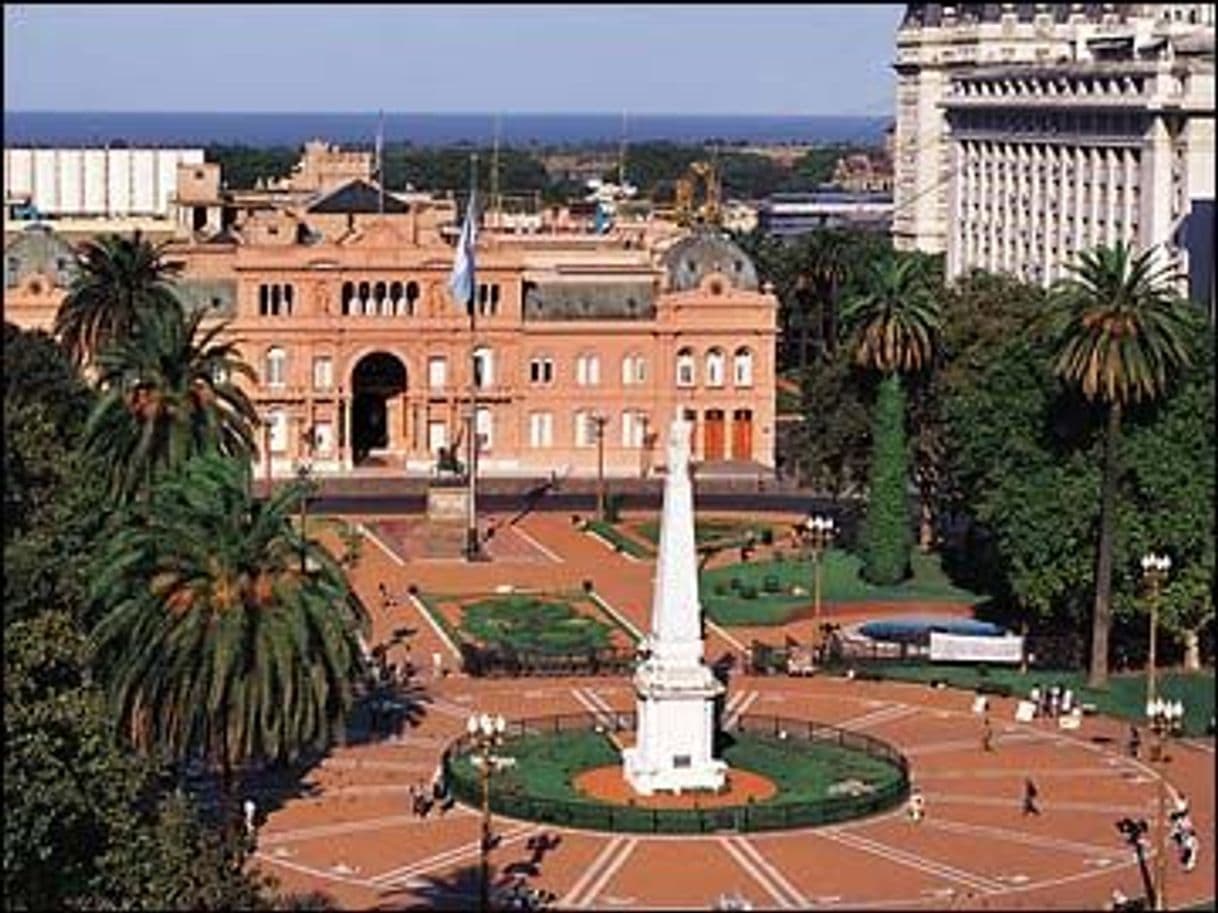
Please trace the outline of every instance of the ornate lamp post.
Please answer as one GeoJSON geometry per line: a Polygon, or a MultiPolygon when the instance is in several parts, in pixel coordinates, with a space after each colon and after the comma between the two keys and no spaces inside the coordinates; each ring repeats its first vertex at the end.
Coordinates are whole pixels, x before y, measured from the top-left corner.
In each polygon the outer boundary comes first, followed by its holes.
{"type": "Polygon", "coordinates": [[[296,476],[303,489],[301,497],[301,512],[300,525],[301,547],[301,574],[307,573],[307,517],[308,501],[312,485],[312,475],[313,467],[311,457],[299,460],[296,465],[296,476]]]}
{"type": "Polygon", "coordinates": [[[478,715],[470,715],[467,721],[467,731],[475,752],[474,762],[480,769],[482,808],[482,820],[480,850],[481,873],[480,886],[480,910],[484,913],[490,909],[489,894],[489,856],[492,842],[489,791],[490,778],[494,768],[505,761],[491,753],[501,743],[507,723],[501,714],[493,718],[486,713],[478,715]]]}
{"type": "Polygon", "coordinates": [[[597,504],[598,519],[603,523],[606,519],[606,503],[604,477],[604,429],[609,417],[599,411],[589,416],[589,420],[592,424],[596,437],[598,451],[597,504]]]}
{"type": "Polygon", "coordinates": [[[1149,650],[1147,673],[1147,698],[1148,706],[1156,700],[1157,670],[1157,629],[1159,598],[1162,586],[1170,570],[1171,564],[1171,557],[1150,552],[1141,557],[1141,566],[1144,580],[1147,587],[1150,611],[1149,650]]]}
{"type": "Polygon", "coordinates": [[[1180,733],[1185,710],[1182,701],[1171,702],[1157,698],[1146,703],[1146,714],[1149,725],[1156,738],[1151,748],[1150,760],[1156,767],[1158,783],[1158,803],[1155,840],[1156,848],[1152,903],[1153,910],[1167,910],[1167,868],[1166,864],[1167,854],[1166,813],[1167,786],[1165,766],[1171,759],[1167,750],[1170,737],[1180,733]]]}
{"type": "Polygon", "coordinates": [[[821,614],[822,569],[821,558],[836,534],[834,521],[831,517],[820,515],[809,515],[798,528],[801,544],[810,550],[814,566],[814,618],[819,621],[821,614]]]}

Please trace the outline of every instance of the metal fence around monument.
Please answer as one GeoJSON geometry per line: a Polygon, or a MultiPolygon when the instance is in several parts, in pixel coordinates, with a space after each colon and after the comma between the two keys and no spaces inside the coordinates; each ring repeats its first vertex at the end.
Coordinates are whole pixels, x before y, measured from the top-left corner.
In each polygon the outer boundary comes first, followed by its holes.
{"type": "MultiPolygon", "coordinates": [[[[490,810],[502,816],[579,829],[660,834],[687,834],[726,831],[746,832],[811,827],[833,824],[882,812],[904,801],[910,792],[909,761],[891,745],[868,735],[817,722],[765,715],[742,714],[728,730],[782,738],[788,741],[830,745],[854,751],[891,765],[898,776],[865,794],[827,797],[813,801],[772,800],[717,808],[659,809],[568,799],[538,798],[491,787],[490,810]]],[[[636,714],[607,712],[559,715],[508,721],[504,742],[523,736],[586,730],[607,733],[635,730],[636,714]]],[[[471,806],[481,807],[481,786],[478,775],[468,768],[465,773],[453,762],[471,749],[471,738],[463,734],[447,747],[441,762],[454,797],[471,806]]]]}

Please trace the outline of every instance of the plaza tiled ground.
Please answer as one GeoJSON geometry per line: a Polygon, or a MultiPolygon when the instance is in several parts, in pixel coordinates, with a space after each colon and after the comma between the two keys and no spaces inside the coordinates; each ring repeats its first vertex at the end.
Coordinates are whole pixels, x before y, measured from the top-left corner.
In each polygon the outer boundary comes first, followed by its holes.
{"type": "MultiPolygon", "coordinates": [[[[983,752],[970,694],[905,683],[734,677],[728,697],[729,710],[834,723],[884,739],[904,751],[927,798],[928,817],[919,826],[909,823],[901,810],[831,828],[766,834],[675,837],[581,832],[495,818],[502,839],[492,858],[500,880],[529,861],[528,838],[540,832],[560,838],[527,880],[557,894],[560,908],[640,909],[710,907],[723,894],[741,895],[758,908],[1099,909],[1117,886],[1130,897],[1141,893],[1139,870],[1113,825],[1124,814],[1154,818],[1157,790],[1154,770],[1121,756],[1124,723],[1089,717],[1077,734],[1013,721],[1014,701],[991,699],[995,752],[983,752]],[[1037,780],[1044,814],[1025,818],[1019,810],[1024,776],[1037,780]]],[[[438,678],[424,666],[424,716],[395,740],[339,748],[307,777],[313,793],[272,811],[260,834],[258,862],[293,890],[323,889],[346,907],[391,909],[430,906],[468,908],[476,902],[478,818],[465,808],[423,821],[409,815],[407,788],[430,777],[444,744],[459,734],[466,713],[484,710],[514,718],[589,711],[594,707],[633,710],[633,692],[626,679],[473,680],[456,674],[438,678]]],[[[354,581],[373,615],[373,643],[403,625],[415,630],[408,649],[416,656],[448,651],[442,637],[407,599],[388,609],[379,603],[378,583],[401,595],[411,583],[431,592],[455,592],[504,584],[568,590],[589,577],[604,600],[641,629],[648,623],[653,566],[620,556],[575,530],[565,515],[534,514],[517,524],[546,561],[508,559],[472,566],[408,560],[370,541],[354,581]]],[[[1172,786],[1189,796],[1202,843],[1201,865],[1187,875],[1170,859],[1169,899],[1177,907],[1214,896],[1214,752],[1211,740],[1176,745],[1168,775],[1172,786]]],[[[735,647],[712,629],[708,655],[735,647]]],[[[870,616],[884,607],[862,607],[870,616]]]]}

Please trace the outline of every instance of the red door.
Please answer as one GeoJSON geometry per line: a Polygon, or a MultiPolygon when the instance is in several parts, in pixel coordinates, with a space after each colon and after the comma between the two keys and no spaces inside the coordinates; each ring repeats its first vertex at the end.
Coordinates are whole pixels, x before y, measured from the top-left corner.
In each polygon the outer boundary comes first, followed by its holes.
{"type": "Polygon", "coordinates": [[[733,412],[732,457],[737,460],[752,460],[752,444],[753,440],[752,423],[752,411],[745,409],[738,409],[733,412]]]}
{"type": "Polygon", "coordinates": [[[708,410],[705,414],[704,439],[705,461],[723,460],[725,456],[725,416],[723,410],[708,410]]]}

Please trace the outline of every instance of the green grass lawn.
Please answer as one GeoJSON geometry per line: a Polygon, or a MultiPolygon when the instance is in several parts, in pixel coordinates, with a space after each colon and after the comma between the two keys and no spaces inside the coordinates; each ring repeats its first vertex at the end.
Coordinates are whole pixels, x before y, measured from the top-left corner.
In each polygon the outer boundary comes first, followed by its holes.
{"type": "Polygon", "coordinates": [[[612,523],[596,520],[592,520],[587,522],[587,528],[595,532],[625,553],[634,557],[643,559],[655,557],[654,552],[632,538],[621,533],[612,523]]]}
{"type": "MultiPolygon", "coordinates": [[[[770,778],[779,788],[775,796],[756,804],[816,801],[828,796],[829,787],[841,780],[857,779],[878,789],[898,778],[897,768],[858,752],[819,742],[810,743],[794,739],[782,740],[766,735],[736,733],[722,753],[730,767],[749,770],[770,778]]],[[[492,792],[568,801],[591,801],[573,785],[576,777],[586,770],[621,763],[620,755],[606,736],[588,730],[519,737],[506,742],[501,753],[517,760],[492,780],[492,792]]],[[[477,775],[467,756],[458,760],[455,772],[461,779],[477,775]]]]}
{"type": "MultiPolygon", "coordinates": [[[[1139,722],[1143,722],[1146,693],[1145,675],[1141,674],[1113,676],[1106,691],[1093,691],[1085,686],[1086,673],[1081,671],[1030,670],[1025,676],[1016,668],[990,667],[984,677],[979,674],[977,666],[921,663],[875,664],[868,669],[892,680],[923,682],[938,679],[953,687],[972,689],[982,682],[1011,687],[1014,695],[1026,697],[1035,684],[1043,689],[1056,682],[1075,691],[1077,701],[1095,704],[1100,713],[1139,722]]],[[[1204,671],[1197,673],[1159,673],[1159,693],[1168,700],[1182,700],[1186,708],[1185,730],[1188,735],[1204,735],[1209,720],[1215,711],[1215,681],[1213,672],[1204,671]]]]}
{"type": "MultiPolygon", "coordinates": [[[[708,570],[702,574],[700,582],[702,604],[711,618],[721,625],[780,625],[791,619],[799,609],[809,603],[813,586],[813,564],[789,555],[782,561],[750,562],[708,570]],[[745,598],[741,595],[750,586],[756,588],[756,598],[745,598]],[[792,587],[802,587],[805,595],[792,595],[792,587]],[[739,581],[738,589],[731,586],[733,577],[739,581]]],[[[915,551],[911,557],[913,576],[902,584],[882,587],[868,584],[859,577],[861,558],[834,548],[824,554],[822,575],[822,600],[827,603],[922,601],[976,603],[983,597],[952,585],[941,568],[938,556],[915,551]]]]}
{"type": "MultiPolygon", "coordinates": [[[[756,522],[725,519],[695,520],[695,543],[702,544],[719,539],[731,537],[743,537],[752,530],[759,538],[764,530],[773,528],[771,524],[756,522]]],[[[659,518],[631,523],[628,528],[650,542],[658,545],[660,536],[660,523],[659,518]]]]}
{"type": "Polygon", "coordinates": [[[611,628],[602,621],[579,613],[567,602],[549,601],[523,596],[513,596],[485,600],[462,607],[461,629],[473,639],[487,645],[503,643],[516,650],[556,654],[568,653],[607,648],[611,646],[611,628]]]}

